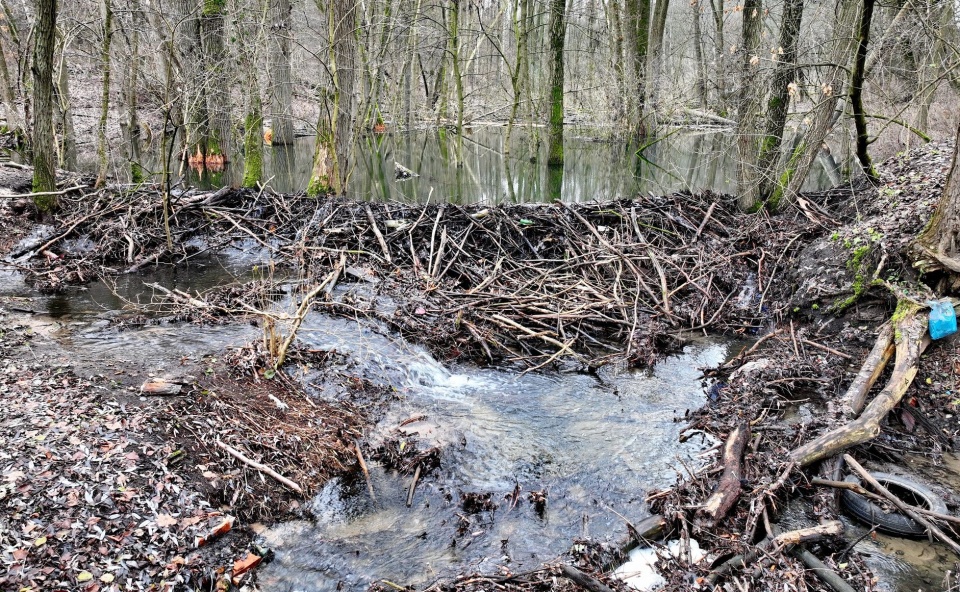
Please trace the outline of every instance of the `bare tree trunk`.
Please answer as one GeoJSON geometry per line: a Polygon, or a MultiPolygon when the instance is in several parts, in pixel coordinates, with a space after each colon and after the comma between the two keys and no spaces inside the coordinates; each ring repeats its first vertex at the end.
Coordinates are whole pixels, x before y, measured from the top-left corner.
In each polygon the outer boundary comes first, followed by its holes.
{"type": "Polygon", "coordinates": [[[352,147],[352,124],[354,109],[353,101],[356,63],[356,6],[353,0],[331,0],[328,9],[328,21],[330,45],[329,66],[332,76],[330,91],[321,110],[312,175],[307,189],[308,195],[317,196],[328,193],[340,194],[345,191],[350,169],[349,153],[352,147]]]}
{"type": "Polygon", "coordinates": [[[185,133],[185,146],[187,153],[204,162],[208,143],[209,131],[209,120],[207,108],[206,86],[202,78],[203,68],[198,57],[202,55],[202,48],[200,36],[200,21],[198,13],[198,3],[191,0],[176,0],[177,16],[182,24],[174,30],[172,42],[177,51],[177,58],[183,80],[182,92],[180,97],[185,133]]]}
{"type": "Polygon", "coordinates": [[[727,92],[726,49],[724,39],[724,0],[710,0],[711,8],[715,29],[714,43],[716,92],[718,111],[725,115],[727,109],[727,92]]]}
{"type": "Polygon", "coordinates": [[[59,164],[63,168],[74,170],[76,166],[76,138],[70,94],[69,77],[69,72],[66,62],[67,39],[63,37],[57,62],[57,68],[56,83],[53,90],[57,116],[57,123],[60,131],[59,142],[57,143],[59,164]]]}
{"type": "Polygon", "coordinates": [[[411,130],[413,125],[413,80],[418,62],[417,57],[418,52],[417,47],[417,28],[420,18],[422,0],[415,0],[415,6],[414,15],[407,34],[407,53],[408,51],[404,81],[404,104],[405,126],[406,130],[411,130]]]}
{"type": "Polygon", "coordinates": [[[230,92],[226,69],[228,65],[228,55],[224,46],[224,22],[225,0],[204,0],[200,23],[202,33],[204,60],[203,64],[209,123],[206,156],[205,163],[219,165],[229,161],[233,147],[230,92]]]}
{"type": "Polygon", "coordinates": [[[563,147],[564,93],[564,49],[566,30],[565,4],[564,0],[551,0],[550,5],[551,14],[550,27],[550,42],[551,72],[548,135],[547,141],[548,151],[548,166],[563,166],[564,158],[563,147]]]}
{"type": "Polygon", "coordinates": [[[110,0],[102,0],[101,6],[103,14],[103,35],[101,60],[103,75],[100,116],[97,128],[97,139],[98,173],[95,186],[99,188],[105,184],[108,170],[108,160],[106,131],[109,108],[111,73],[111,44],[113,33],[113,12],[110,0]]]}
{"type": "Polygon", "coordinates": [[[244,100],[243,152],[244,162],[242,187],[256,188],[263,179],[263,115],[261,89],[257,73],[258,69],[256,49],[260,44],[256,24],[246,19],[238,25],[238,55],[242,71],[251,73],[247,81],[242,85],[244,100]]]}
{"type": "Polygon", "coordinates": [[[529,8],[529,1],[516,0],[515,9],[513,14],[512,23],[516,46],[516,59],[510,75],[513,92],[513,98],[506,128],[504,142],[504,154],[509,154],[511,150],[511,141],[513,129],[518,115],[523,96],[525,79],[524,73],[525,65],[529,60],[528,45],[528,38],[529,32],[526,26],[527,21],[526,12],[529,8]]]}
{"type": "Polygon", "coordinates": [[[700,108],[706,111],[708,103],[706,63],[704,58],[703,49],[701,18],[701,6],[699,0],[691,0],[691,6],[693,13],[693,22],[694,36],[693,41],[697,75],[696,80],[696,92],[700,108]]]}
{"type": "Polygon", "coordinates": [[[831,64],[822,83],[820,101],[809,115],[813,123],[788,163],[783,176],[786,182],[782,191],[776,190],[771,197],[771,205],[777,207],[783,199],[791,201],[798,195],[804,181],[819,153],[821,145],[835,123],[834,114],[843,90],[847,87],[857,44],[857,16],[860,12],[860,0],[842,0],[835,21],[829,55],[831,64]]]}
{"type": "MultiPolygon", "coordinates": [[[[55,150],[53,128],[53,67],[57,10],[57,0],[37,0],[35,7],[36,23],[34,49],[32,64],[34,117],[33,124],[33,161],[34,165],[33,192],[52,192],[56,190],[55,169],[55,150]]],[[[48,215],[57,207],[57,200],[55,195],[43,195],[34,197],[35,205],[42,214],[48,215]]]]}
{"type": "Polygon", "coordinates": [[[125,97],[127,116],[124,127],[125,135],[126,158],[130,168],[131,182],[140,183],[144,177],[142,167],[140,163],[141,155],[141,134],[138,113],[138,88],[140,65],[140,30],[145,20],[140,9],[139,1],[134,0],[129,7],[133,25],[129,39],[130,51],[129,66],[126,70],[125,91],[125,97]]]}
{"type": "Polygon", "coordinates": [[[244,122],[244,166],[242,186],[255,189],[263,178],[263,119],[259,85],[254,75],[245,87],[247,91],[247,110],[244,122]]]}
{"type": "Polygon", "coordinates": [[[938,266],[955,274],[960,274],[960,126],[958,126],[950,172],[944,188],[943,195],[930,221],[915,243],[915,247],[919,252],[918,259],[925,260],[932,258],[936,263],[925,271],[938,266]]]}
{"type": "Polygon", "coordinates": [[[669,0],[656,0],[650,32],[650,37],[647,60],[646,98],[655,104],[659,99],[658,92],[661,82],[661,74],[663,67],[663,61],[662,56],[667,15],[669,7],[669,0]]]}
{"type": "Polygon", "coordinates": [[[756,207],[760,200],[759,185],[756,181],[759,177],[759,165],[755,139],[759,129],[759,105],[762,95],[762,85],[759,80],[759,59],[757,55],[761,38],[762,12],[761,0],[745,0],[743,9],[741,79],[737,102],[738,116],[737,137],[738,169],[738,188],[739,204],[742,210],[750,210],[756,207]]]}
{"type": "Polygon", "coordinates": [[[462,0],[450,0],[450,7],[449,31],[450,39],[452,73],[456,91],[457,109],[457,122],[455,150],[456,167],[463,166],[463,132],[465,100],[463,82],[463,76],[461,71],[460,12],[462,0]]]}
{"type": "Polygon", "coordinates": [[[292,116],[292,88],[290,54],[291,22],[292,7],[290,0],[269,0],[270,30],[267,36],[269,47],[268,57],[269,63],[269,75],[268,90],[272,136],[272,143],[280,145],[291,144],[294,140],[294,134],[292,116]]]}
{"type": "Polygon", "coordinates": [[[614,122],[622,121],[625,114],[625,107],[624,102],[627,95],[625,80],[624,57],[624,29],[621,16],[621,6],[618,0],[610,0],[607,4],[607,18],[610,25],[612,38],[610,59],[615,78],[615,88],[611,94],[613,102],[612,107],[614,122]]]}
{"type": "Polygon", "coordinates": [[[857,45],[850,87],[850,99],[856,131],[856,153],[862,169],[869,180],[875,184],[879,182],[879,178],[874,168],[868,151],[869,139],[865,113],[863,103],[863,92],[865,65],[871,25],[874,7],[874,0],[863,0],[863,5],[859,21],[857,45]]]}
{"type": "Polygon", "coordinates": [[[19,110],[16,105],[14,85],[10,75],[7,63],[7,54],[2,34],[0,34],[0,74],[2,85],[3,99],[6,118],[6,122],[8,130],[16,134],[22,134],[24,124],[19,110]]]}
{"type": "Polygon", "coordinates": [[[633,101],[630,111],[629,121],[630,133],[637,136],[644,136],[643,116],[646,105],[645,67],[648,48],[650,20],[650,0],[625,0],[624,4],[625,14],[625,39],[634,77],[634,88],[630,89],[628,96],[632,97],[633,101]]]}
{"type": "Polygon", "coordinates": [[[759,143],[758,171],[759,177],[755,182],[760,186],[758,198],[766,198],[777,184],[777,166],[781,159],[782,141],[790,103],[790,89],[796,74],[798,53],[797,49],[804,4],[803,0],[786,0],[783,9],[779,47],[783,52],[778,59],[770,85],[770,93],[767,101],[765,131],[759,143]]]}

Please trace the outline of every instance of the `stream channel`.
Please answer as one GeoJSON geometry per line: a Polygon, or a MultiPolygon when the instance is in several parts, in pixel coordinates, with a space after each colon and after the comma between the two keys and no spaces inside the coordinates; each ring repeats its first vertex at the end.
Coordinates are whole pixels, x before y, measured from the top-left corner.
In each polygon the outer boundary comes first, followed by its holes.
{"type": "MultiPolygon", "coordinates": [[[[393,388],[397,397],[366,437],[375,443],[392,433],[405,419],[424,415],[424,419],[404,426],[405,432],[418,435],[423,447],[438,446],[442,449],[440,468],[421,479],[410,508],[405,505],[410,479],[369,463],[376,500],[371,499],[363,478],[335,478],[308,503],[304,519],[270,526],[260,534],[265,546],[275,551],[275,559],[258,570],[261,590],[295,592],[365,590],[372,582],[384,580],[422,588],[437,579],[465,572],[495,573],[505,568],[518,573],[560,557],[582,538],[615,543],[627,537],[623,517],[635,522],[647,515],[645,496],[651,489],[671,485],[679,473],[714,460],[701,452],[715,443],[698,434],[680,444],[684,412],[707,404],[699,369],[719,363],[737,352],[744,343],[710,336],[690,342],[681,352],[646,370],[602,369],[598,375],[517,372],[464,365],[444,366],[422,348],[404,341],[372,321],[354,321],[312,312],[298,335],[311,348],[338,351],[354,374],[393,388]],[[462,493],[489,494],[495,510],[468,513],[460,507],[462,493]],[[539,513],[527,499],[528,491],[547,491],[546,511],[539,513]],[[524,491],[514,508],[508,496],[519,486],[524,491]]],[[[80,372],[119,363],[132,374],[177,376],[184,357],[199,361],[260,337],[260,330],[242,322],[210,327],[170,322],[118,332],[111,319],[131,312],[130,302],[149,303],[153,293],[144,282],[192,291],[254,277],[264,254],[249,244],[186,266],[157,268],[140,277],[120,276],[112,288],[98,282],[62,295],[48,296],[31,291],[15,273],[0,271],[0,301],[36,311],[30,324],[55,341],[80,372]]],[[[949,553],[922,541],[918,543],[881,536],[858,543],[884,590],[933,590],[937,573],[949,568],[949,553]]],[[[313,396],[337,398],[344,393],[319,387],[320,375],[298,375],[313,396]]],[[[359,284],[338,288],[335,297],[370,297],[359,284]]],[[[847,521],[851,541],[867,531],[847,521]]],[[[290,300],[275,304],[281,310],[292,311],[290,300]]]]}

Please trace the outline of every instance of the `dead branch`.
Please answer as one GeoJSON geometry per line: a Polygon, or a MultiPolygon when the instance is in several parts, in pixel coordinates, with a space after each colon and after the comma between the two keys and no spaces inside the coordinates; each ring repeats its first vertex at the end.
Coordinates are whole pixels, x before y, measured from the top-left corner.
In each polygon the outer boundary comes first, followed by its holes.
{"type": "Polygon", "coordinates": [[[730,433],[723,449],[722,460],[724,471],[716,489],[698,512],[701,526],[710,528],[729,511],[740,494],[741,488],[740,482],[742,475],[741,459],[746,445],[750,438],[750,427],[748,422],[743,422],[730,433]]]}

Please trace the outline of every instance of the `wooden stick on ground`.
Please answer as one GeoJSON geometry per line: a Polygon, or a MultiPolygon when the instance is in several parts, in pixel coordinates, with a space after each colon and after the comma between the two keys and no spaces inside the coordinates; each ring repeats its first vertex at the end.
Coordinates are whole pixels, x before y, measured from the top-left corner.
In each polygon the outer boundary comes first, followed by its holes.
{"type": "Polygon", "coordinates": [[[922,516],[884,487],[854,459],[848,454],[843,455],[844,460],[863,480],[871,485],[877,492],[885,497],[901,511],[914,520],[928,529],[929,532],[939,540],[948,546],[960,557],[960,546],[950,538],[934,524],[922,516]]]}
{"type": "Polygon", "coordinates": [[[701,526],[711,527],[730,510],[741,492],[740,480],[742,475],[741,460],[746,444],[750,438],[750,427],[748,422],[742,422],[729,435],[723,449],[722,456],[722,462],[724,470],[716,489],[699,511],[701,526]]]}
{"type": "Polygon", "coordinates": [[[219,440],[216,441],[217,446],[224,450],[232,456],[251,467],[259,471],[268,475],[286,486],[302,495],[304,493],[302,488],[294,482],[278,473],[271,468],[247,457],[237,450],[219,440]]]}
{"type": "Polygon", "coordinates": [[[706,578],[707,583],[713,586],[722,578],[736,569],[747,566],[758,560],[763,555],[768,555],[761,563],[772,562],[773,560],[766,551],[770,549],[781,551],[798,543],[817,541],[827,536],[840,535],[843,531],[843,524],[839,521],[830,521],[817,526],[790,531],[778,534],[772,539],[768,538],[762,543],[745,554],[736,556],[728,560],[712,571],[706,578]]]}
{"type": "Polygon", "coordinates": [[[369,205],[368,204],[365,208],[368,220],[388,263],[392,263],[392,261],[389,249],[382,234],[377,225],[376,221],[369,205]]]}
{"type": "Polygon", "coordinates": [[[582,587],[592,592],[613,592],[613,590],[595,578],[584,573],[575,567],[568,565],[561,565],[561,574],[566,578],[572,581],[582,587]]]}

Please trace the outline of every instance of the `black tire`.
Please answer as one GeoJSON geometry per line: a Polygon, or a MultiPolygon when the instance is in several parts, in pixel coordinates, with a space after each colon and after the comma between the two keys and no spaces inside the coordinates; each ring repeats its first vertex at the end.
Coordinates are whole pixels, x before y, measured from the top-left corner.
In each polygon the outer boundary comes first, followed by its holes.
{"type": "MultiPolygon", "coordinates": [[[[841,494],[842,504],[850,515],[862,522],[876,527],[879,531],[903,537],[924,537],[927,529],[907,516],[898,512],[887,512],[878,504],[861,495],[850,490],[843,490],[841,494]]],[[[912,480],[899,476],[878,472],[871,474],[877,481],[908,504],[924,508],[937,513],[947,513],[946,505],[939,497],[926,487],[912,480]]],[[[854,475],[850,475],[845,478],[846,482],[860,483],[860,479],[854,475]]]]}

